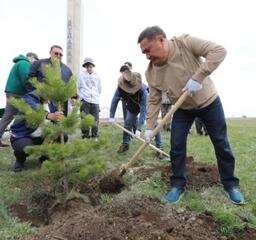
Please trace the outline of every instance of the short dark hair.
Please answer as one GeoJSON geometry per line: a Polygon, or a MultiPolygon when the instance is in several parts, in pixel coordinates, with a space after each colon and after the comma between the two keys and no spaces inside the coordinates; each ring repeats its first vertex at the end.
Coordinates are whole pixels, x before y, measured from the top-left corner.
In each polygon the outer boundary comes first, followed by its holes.
{"type": "Polygon", "coordinates": [[[58,48],[62,50],[63,50],[61,46],[57,45],[53,45],[52,47],[51,45],[50,52],[54,49],[52,48],[58,48]]]}
{"type": "Polygon", "coordinates": [[[130,67],[131,69],[132,67],[132,63],[127,61],[127,62],[124,63],[124,65],[126,65],[130,67]]]}
{"type": "Polygon", "coordinates": [[[158,26],[150,26],[152,27],[148,27],[141,32],[138,38],[138,42],[136,43],[141,43],[142,40],[146,38],[152,40],[150,39],[154,39],[157,36],[162,35],[165,39],[166,37],[166,35],[164,31],[158,26]]]}
{"type": "Polygon", "coordinates": [[[36,60],[38,60],[39,59],[37,55],[38,54],[36,54],[32,52],[28,52],[26,55],[26,57],[32,57],[36,60]]]}
{"type": "Polygon", "coordinates": [[[129,71],[129,67],[127,65],[123,65],[122,67],[121,65],[120,72],[122,73],[127,70],[129,71]]]}

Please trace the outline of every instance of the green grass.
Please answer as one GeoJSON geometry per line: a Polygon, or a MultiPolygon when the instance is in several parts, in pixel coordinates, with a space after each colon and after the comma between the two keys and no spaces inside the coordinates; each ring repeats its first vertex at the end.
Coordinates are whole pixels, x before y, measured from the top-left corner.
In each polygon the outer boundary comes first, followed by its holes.
{"type": "MultiPolygon", "coordinates": [[[[236,174],[240,179],[241,190],[245,193],[246,205],[242,206],[236,206],[230,203],[221,187],[204,188],[199,191],[186,191],[181,201],[176,205],[177,209],[187,209],[198,212],[209,211],[222,225],[220,230],[223,235],[231,235],[234,229],[243,228],[245,222],[256,229],[256,119],[232,119],[227,121],[228,125],[229,140],[236,159],[236,174]]],[[[27,235],[33,231],[29,223],[22,223],[15,219],[11,218],[8,209],[11,204],[18,202],[29,194],[30,190],[43,187],[43,183],[48,176],[38,168],[36,159],[27,161],[28,170],[17,174],[13,173],[10,169],[11,164],[14,159],[11,149],[8,149],[0,149],[0,232],[1,240],[16,239],[21,236],[27,235]]],[[[101,129],[101,136],[102,146],[95,150],[89,151],[86,155],[76,159],[72,159],[71,163],[74,168],[83,164],[86,159],[102,159],[106,164],[106,172],[127,162],[140,146],[140,142],[134,140],[130,146],[130,150],[124,154],[117,154],[116,152],[122,140],[122,131],[111,126],[103,126],[101,129]]],[[[141,196],[141,195],[155,197],[161,199],[163,194],[167,191],[168,187],[161,181],[159,173],[155,173],[151,178],[141,181],[133,173],[127,173],[124,177],[127,186],[125,190],[117,195],[109,195],[105,194],[101,196],[100,203],[104,204],[112,201],[115,197],[141,196]]],[[[197,162],[215,164],[216,161],[212,145],[208,137],[199,136],[194,133],[188,137],[188,155],[192,155],[197,162]]],[[[168,165],[170,163],[156,159],[152,150],[146,149],[143,153],[140,159],[140,164],[145,165],[155,163],[164,164],[168,165]]],[[[169,132],[163,135],[164,143],[164,150],[169,153],[169,132]]]]}

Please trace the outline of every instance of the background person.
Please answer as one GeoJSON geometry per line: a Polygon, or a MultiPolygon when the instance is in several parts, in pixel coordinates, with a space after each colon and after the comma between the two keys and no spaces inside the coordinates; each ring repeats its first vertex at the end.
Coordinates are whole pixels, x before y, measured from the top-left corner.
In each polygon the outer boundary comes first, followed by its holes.
{"type": "MultiPolygon", "coordinates": [[[[50,58],[42,59],[39,60],[33,63],[30,68],[29,73],[29,78],[31,78],[36,77],[38,81],[42,82],[43,80],[44,82],[45,74],[45,66],[51,64],[55,60],[53,59],[57,59],[60,61],[61,75],[62,79],[64,82],[68,82],[72,75],[73,75],[71,69],[66,65],[62,62],[63,52],[63,50],[61,46],[57,45],[53,45],[50,49],[50,58]]],[[[51,112],[53,112],[57,111],[57,107],[55,103],[50,103],[49,106],[51,112]]],[[[29,92],[35,89],[29,81],[26,87],[28,92],[29,92]]],[[[65,116],[67,116],[68,108],[68,104],[66,101],[63,111],[65,116]]]]}
{"type": "Polygon", "coordinates": [[[206,135],[204,136],[208,135],[206,128],[202,120],[198,117],[196,117],[195,120],[196,133],[200,135],[206,135]]]}
{"type": "Polygon", "coordinates": [[[9,145],[2,143],[1,139],[4,132],[7,127],[11,122],[13,120],[14,116],[17,112],[16,108],[9,104],[9,98],[12,97],[20,98],[21,96],[25,94],[26,90],[25,86],[28,80],[28,75],[30,66],[34,61],[38,60],[38,56],[34,53],[30,52],[25,55],[27,56],[21,55],[18,56],[13,59],[14,64],[9,74],[6,85],[5,89],[6,97],[6,104],[5,108],[4,113],[0,121],[0,147],[4,147],[9,146],[9,145]]]}
{"type": "MultiPolygon", "coordinates": [[[[137,117],[141,110],[146,112],[146,96],[143,96],[144,93],[142,88],[142,84],[141,75],[135,72],[131,72],[128,66],[124,65],[120,69],[121,76],[118,80],[118,86],[115,92],[111,102],[110,115],[109,122],[112,123],[116,120],[114,118],[117,107],[119,101],[122,100],[124,104],[124,109],[126,112],[124,120],[124,127],[128,130],[132,132],[134,127],[137,126],[137,117]]],[[[119,148],[117,152],[122,153],[129,149],[129,144],[131,137],[127,132],[123,132],[123,141],[119,148]]]]}
{"type": "MultiPolygon", "coordinates": [[[[42,144],[44,140],[42,136],[34,136],[33,134],[38,129],[36,128],[29,127],[25,119],[21,118],[19,118],[15,119],[15,120],[11,126],[11,133],[10,140],[14,153],[16,159],[13,167],[13,171],[16,172],[22,171],[24,168],[24,164],[28,155],[25,152],[25,147],[28,146],[34,145],[38,145],[42,144]]],[[[24,95],[22,98],[29,106],[35,110],[39,105],[43,104],[44,100],[34,91],[33,91],[24,95]]],[[[55,122],[61,118],[63,114],[60,112],[55,111],[57,112],[51,113],[46,113],[45,117],[47,119],[55,122]]]]}
{"type": "MultiPolygon", "coordinates": [[[[53,45],[50,49],[50,57],[45,59],[41,59],[33,63],[30,68],[29,73],[29,78],[31,78],[36,77],[38,81],[42,82],[43,80],[44,82],[45,74],[45,66],[51,64],[56,59],[60,61],[60,63],[61,77],[64,82],[67,83],[73,74],[70,68],[62,62],[63,52],[63,50],[61,46],[57,45],[53,45]]],[[[64,103],[63,109],[58,109],[57,103],[51,102],[48,104],[50,112],[64,111],[63,112],[66,117],[68,113],[68,101],[64,103]]],[[[34,90],[34,88],[32,84],[31,84],[29,80],[26,86],[27,92],[30,92],[34,90]]],[[[68,142],[68,137],[65,133],[64,138],[64,142],[68,142]]],[[[76,98],[76,96],[73,97],[76,98]]]]}
{"type": "Polygon", "coordinates": [[[95,125],[91,128],[91,135],[90,132],[90,128],[82,130],[82,138],[97,138],[98,136],[99,114],[99,100],[101,92],[101,81],[98,75],[94,71],[95,64],[92,58],[85,58],[83,65],[84,69],[80,74],[78,78],[77,87],[79,97],[82,103],[81,109],[80,110],[86,114],[90,114],[94,117],[95,121],[95,125]]]}
{"type": "MultiPolygon", "coordinates": [[[[167,93],[168,92],[163,91],[162,93],[161,108],[161,115],[162,119],[164,118],[167,113],[168,113],[171,108],[172,105],[167,93]]],[[[168,122],[164,124],[163,129],[167,131],[170,131],[171,123],[171,117],[168,122]]]]}

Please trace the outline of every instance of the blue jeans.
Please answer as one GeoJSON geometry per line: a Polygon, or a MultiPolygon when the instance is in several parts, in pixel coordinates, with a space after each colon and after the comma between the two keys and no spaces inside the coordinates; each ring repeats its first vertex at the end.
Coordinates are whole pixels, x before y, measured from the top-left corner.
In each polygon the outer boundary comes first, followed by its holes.
{"type": "MultiPolygon", "coordinates": [[[[133,132],[133,127],[137,125],[137,114],[133,113],[129,112],[131,111],[126,110],[126,117],[124,121],[124,127],[131,132],[133,132]]],[[[129,144],[131,138],[130,134],[129,134],[125,132],[123,132],[123,144],[129,144]]]]}
{"type": "Polygon", "coordinates": [[[173,174],[171,177],[171,185],[174,187],[180,187],[184,188],[186,184],[186,177],[185,173],[186,169],[185,161],[186,157],[186,143],[188,134],[195,117],[200,117],[202,121],[205,125],[206,129],[213,144],[217,161],[220,179],[225,189],[235,186],[239,186],[239,178],[234,177],[235,159],[232,153],[229,143],[227,135],[227,130],[224,113],[221,101],[218,96],[209,106],[202,108],[187,110],[178,109],[174,114],[172,122],[171,131],[171,149],[170,153],[172,166],[172,170],[173,174]]]}
{"type": "MultiPolygon", "coordinates": [[[[137,126],[137,114],[131,112],[127,110],[126,112],[126,116],[124,124],[124,127],[131,132],[132,132],[134,126],[137,126]]],[[[161,148],[162,148],[162,142],[161,135],[159,132],[155,137],[155,141],[156,147],[161,148]]],[[[124,132],[123,133],[123,144],[129,144],[131,137],[128,133],[124,132]]]]}

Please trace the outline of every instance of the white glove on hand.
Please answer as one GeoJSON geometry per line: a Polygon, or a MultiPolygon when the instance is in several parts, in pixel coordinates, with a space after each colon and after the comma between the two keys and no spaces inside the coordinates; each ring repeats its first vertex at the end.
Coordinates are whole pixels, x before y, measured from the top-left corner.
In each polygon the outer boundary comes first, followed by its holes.
{"type": "Polygon", "coordinates": [[[193,93],[202,89],[202,84],[198,82],[191,78],[191,80],[190,78],[186,85],[183,89],[183,91],[187,90],[188,92],[193,93]]]}
{"type": "Polygon", "coordinates": [[[31,137],[41,137],[43,135],[42,132],[42,128],[40,127],[38,127],[35,131],[30,134],[31,137]]]}
{"type": "Polygon", "coordinates": [[[110,118],[109,117],[108,122],[112,124],[115,123],[115,118],[110,118]]]}
{"type": "Polygon", "coordinates": [[[136,130],[135,135],[136,137],[140,137],[141,135],[141,131],[140,130],[136,130]]]}
{"type": "Polygon", "coordinates": [[[145,141],[146,143],[150,143],[150,142],[152,138],[152,134],[153,130],[147,129],[146,128],[144,135],[145,141]]]}

